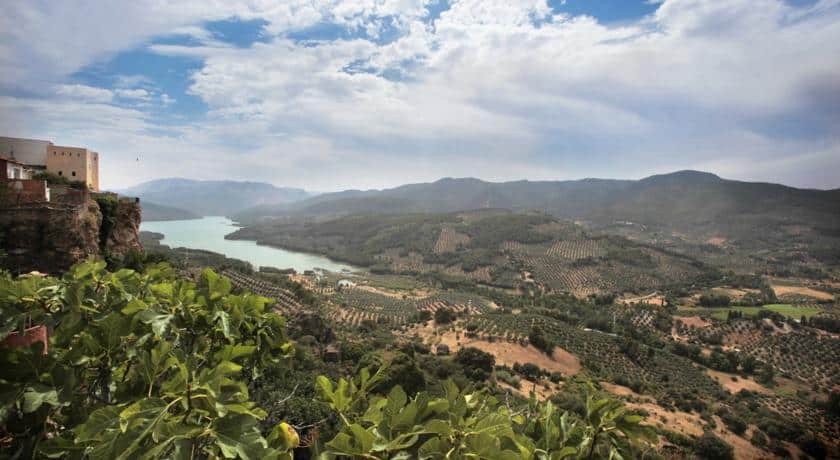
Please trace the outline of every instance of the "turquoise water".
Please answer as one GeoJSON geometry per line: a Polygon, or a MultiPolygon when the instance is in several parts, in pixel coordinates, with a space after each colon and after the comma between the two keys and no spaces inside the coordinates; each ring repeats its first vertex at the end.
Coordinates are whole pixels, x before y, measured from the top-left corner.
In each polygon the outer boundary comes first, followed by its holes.
{"type": "Polygon", "coordinates": [[[234,232],[237,228],[230,219],[223,217],[206,217],[199,219],[185,220],[141,222],[140,230],[164,234],[164,239],[160,242],[173,248],[182,247],[207,250],[249,262],[256,267],[265,266],[280,268],[293,268],[298,271],[321,269],[337,272],[344,270],[355,270],[352,266],[333,261],[322,256],[257,245],[255,241],[227,240],[223,236],[234,232]]]}

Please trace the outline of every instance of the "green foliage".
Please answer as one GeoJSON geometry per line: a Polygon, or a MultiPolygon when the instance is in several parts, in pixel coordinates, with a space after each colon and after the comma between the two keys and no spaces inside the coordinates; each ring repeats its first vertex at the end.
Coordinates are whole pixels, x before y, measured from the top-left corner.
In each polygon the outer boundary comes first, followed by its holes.
{"type": "Polygon", "coordinates": [[[542,329],[538,326],[532,326],[531,330],[528,336],[529,342],[537,348],[542,351],[549,355],[553,354],[554,345],[546,336],[542,329]]]}
{"type": "Polygon", "coordinates": [[[38,180],[45,180],[48,184],[53,185],[67,185],[77,189],[83,189],[86,187],[84,182],[80,181],[71,180],[64,176],[59,175],[51,172],[45,171],[41,171],[33,174],[32,178],[38,180]]]}
{"type": "Polygon", "coordinates": [[[455,313],[451,310],[446,308],[442,308],[434,311],[434,319],[436,324],[448,324],[452,322],[456,317],[455,313]]]}
{"type": "Polygon", "coordinates": [[[336,411],[343,423],[341,431],[325,445],[322,457],[328,459],[345,457],[371,459],[442,459],[447,458],[512,459],[633,458],[641,445],[653,439],[653,431],[640,425],[643,416],[629,415],[621,402],[587,396],[585,417],[580,418],[558,411],[552,402],[540,403],[533,401],[516,411],[486,393],[460,389],[450,381],[443,383],[443,395],[438,398],[424,391],[411,398],[398,386],[392,388],[385,397],[371,394],[371,390],[383,377],[385,371],[381,368],[373,377],[364,369],[359,379],[332,381],[320,376],[317,383],[321,399],[336,411]]]}
{"type": "Polygon", "coordinates": [[[495,363],[495,357],[491,354],[474,347],[467,347],[459,349],[454,358],[457,363],[462,366],[465,375],[469,378],[475,381],[483,381],[487,379],[493,370],[495,363]]]}
{"type": "Polygon", "coordinates": [[[51,328],[47,355],[39,343],[27,348],[0,348],[0,368],[4,369],[0,384],[0,421],[11,438],[8,453],[21,457],[154,458],[167,457],[288,458],[288,437],[262,436],[257,423],[267,414],[250,400],[248,384],[258,380],[264,367],[282,362],[292,350],[284,335],[284,319],[269,310],[268,299],[251,295],[232,295],[230,281],[206,269],[195,284],[177,279],[172,268],[162,264],[141,273],[125,269],[112,273],[105,271],[105,262],[90,262],[75,266],[61,279],[33,277],[0,280],[0,300],[3,337],[30,321],[51,328]]]}
{"type": "Polygon", "coordinates": [[[697,439],[694,444],[694,450],[700,458],[711,460],[729,460],[734,458],[734,448],[710,432],[706,432],[703,436],[697,439]]]}
{"type": "Polygon", "coordinates": [[[729,296],[725,294],[718,294],[710,292],[709,293],[705,293],[700,296],[698,302],[701,306],[705,307],[716,308],[728,307],[731,301],[729,296]]]}

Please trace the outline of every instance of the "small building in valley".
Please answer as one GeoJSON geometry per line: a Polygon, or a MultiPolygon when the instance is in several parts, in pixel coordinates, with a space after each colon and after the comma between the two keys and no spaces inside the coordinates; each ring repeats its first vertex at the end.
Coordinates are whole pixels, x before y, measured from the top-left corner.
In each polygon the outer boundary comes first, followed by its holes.
{"type": "Polygon", "coordinates": [[[337,282],[336,287],[340,288],[344,288],[355,287],[356,283],[350,280],[346,279],[342,279],[337,282]]]}

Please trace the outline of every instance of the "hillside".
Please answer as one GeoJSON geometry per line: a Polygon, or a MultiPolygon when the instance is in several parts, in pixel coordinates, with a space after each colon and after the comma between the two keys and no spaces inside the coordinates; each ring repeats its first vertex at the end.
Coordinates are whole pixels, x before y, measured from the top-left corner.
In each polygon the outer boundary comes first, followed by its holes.
{"type": "Polygon", "coordinates": [[[430,274],[469,283],[474,282],[508,288],[532,286],[584,296],[592,294],[669,288],[718,276],[693,258],[670,253],[620,237],[594,234],[575,225],[543,214],[518,214],[503,209],[462,213],[424,214],[357,215],[320,222],[290,222],[267,224],[241,229],[228,237],[234,239],[251,239],[263,244],[310,252],[319,252],[332,258],[370,267],[380,273],[430,274]]]}
{"type": "Polygon", "coordinates": [[[561,217],[595,220],[603,224],[617,221],[631,221],[647,225],[666,225],[685,230],[713,231],[736,227],[738,223],[722,221],[735,217],[740,220],[759,219],[780,222],[803,220],[819,226],[840,226],[840,192],[799,189],[776,184],[743,182],[723,179],[713,174],[693,171],[680,171],[675,173],[653,176],[636,181],[599,179],[586,179],[571,181],[522,181],[494,183],[472,178],[447,178],[431,183],[404,185],[393,189],[328,193],[293,203],[260,206],[237,213],[234,217],[247,222],[264,217],[287,216],[321,217],[364,213],[449,212],[485,208],[501,208],[515,210],[539,210],[561,217]],[[696,229],[697,223],[706,224],[703,229],[696,229]]]}
{"type": "Polygon", "coordinates": [[[559,215],[585,214],[588,210],[608,202],[610,197],[630,185],[630,181],[587,179],[576,181],[538,182],[524,181],[493,183],[471,178],[445,178],[432,183],[402,185],[394,189],[361,191],[355,190],[324,194],[291,204],[275,206],[261,206],[238,213],[235,217],[242,221],[255,221],[262,217],[287,216],[306,216],[317,217],[367,213],[450,212],[483,208],[526,209],[548,210],[559,215]]]}
{"type": "Polygon", "coordinates": [[[294,202],[309,197],[309,193],[301,189],[276,187],[268,183],[228,181],[202,181],[178,178],[152,180],[118,192],[123,195],[140,197],[143,202],[164,203],[170,207],[179,208],[201,216],[214,215],[232,215],[244,209],[261,205],[274,205],[294,202]]]}
{"type": "Polygon", "coordinates": [[[146,201],[141,202],[143,221],[155,221],[178,220],[197,219],[201,217],[197,214],[183,209],[161,205],[146,201]]]}
{"type": "Polygon", "coordinates": [[[693,171],[681,171],[633,181],[594,179],[572,181],[536,182],[525,181],[494,183],[473,179],[442,179],[433,183],[408,185],[380,191],[350,191],[326,194],[289,204],[248,209],[234,216],[244,223],[255,223],[267,217],[284,217],[296,219],[327,219],[354,214],[423,213],[442,213],[487,208],[498,208],[520,211],[537,210],[557,217],[577,220],[591,228],[641,241],[696,257],[721,266],[734,264],[739,271],[766,270],[766,260],[791,260],[797,265],[793,270],[807,274],[809,264],[835,266],[840,262],[840,192],[799,189],[776,184],[743,182],[723,179],[713,174],[693,171]]]}

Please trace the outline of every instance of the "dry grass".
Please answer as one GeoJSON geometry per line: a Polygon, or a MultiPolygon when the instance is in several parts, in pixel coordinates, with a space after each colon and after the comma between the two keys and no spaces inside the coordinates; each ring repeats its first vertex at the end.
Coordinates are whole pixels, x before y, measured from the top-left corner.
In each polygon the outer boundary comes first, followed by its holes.
{"type": "Polygon", "coordinates": [[[713,237],[706,240],[706,244],[708,244],[720,247],[724,246],[727,241],[727,239],[722,237],[713,237]]]}
{"type": "Polygon", "coordinates": [[[750,391],[768,394],[772,394],[772,391],[757,382],[751,378],[745,378],[732,374],[708,369],[707,373],[716,380],[728,391],[733,394],[745,389],[750,391]],[[737,380],[733,381],[732,377],[736,377],[737,380]]]}
{"type": "Polygon", "coordinates": [[[566,376],[575,375],[582,371],[582,366],[578,358],[562,348],[556,347],[551,357],[531,345],[525,346],[515,343],[504,341],[490,342],[476,338],[467,337],[463,331],[457,332],[452,330],[442,331],[435,336],[435,327],[429,324],[424,326],[414,328],[409,331],[410,334],[416,334],[432,345],[443,344],[447,345],[452,353],[457,352],[460,348],[473,347],[494,355],[497,364],[506,365],[511,367],[516,363],[532,363],[550,372],[559,372],[566,376]]]}
{"type": "Polygon", "coordinates": [[[805,286],[799,285],[779,285],[774,283],[772,287],[777,297],[780,297],[786,295],[797,295],[809,297],[819,300],[831,301],[835,298],[832,294],[805,286]]]}
{"type": "Polygon", "coordinates": [[[702,318],[698,316],[682,317],[675,317],[674,318],[689,327],[701,328],[705,328],[711,326],[711,322],[702,318]]]}

